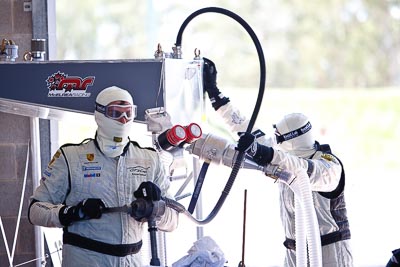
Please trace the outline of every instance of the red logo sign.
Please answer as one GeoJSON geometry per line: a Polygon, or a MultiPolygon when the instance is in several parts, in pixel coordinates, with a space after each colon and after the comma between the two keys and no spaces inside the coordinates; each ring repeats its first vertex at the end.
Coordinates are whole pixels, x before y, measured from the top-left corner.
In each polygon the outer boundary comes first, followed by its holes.
{"type": "Polygon", "coordinates": [[[70,76],[62,72],[58,71],[47,78],[46,83],[47,81],[47,86],[49,90],[48,97],[89,97],[91,93],[87,93],[86,91],[88,87],[94,85],[95,76],[90,76],[83,78],[76,76],[70,76]]]}

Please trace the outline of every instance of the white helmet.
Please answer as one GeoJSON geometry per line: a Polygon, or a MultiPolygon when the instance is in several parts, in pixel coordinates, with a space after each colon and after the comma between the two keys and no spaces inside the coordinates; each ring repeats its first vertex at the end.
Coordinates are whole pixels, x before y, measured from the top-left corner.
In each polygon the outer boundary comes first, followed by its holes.
{"type": "Polygon", "coordinates": [[[313,136],[312,126],[308,118],[304,114],[298,113],[290,113],[292,114],[285,115],[282,120],[275,125],[274,126],[276,130],[275,133],[277,141],[277,148],[300,157],[309,157],[316,152],[315,145],[315,140],[313,136]]]}
{"type": "Polygon", "coordinates": [[[129,135],[134,118],[136,114],[136,107],[133,103],[133,100],[131,94],[125,90],[115,86],[111,86],[102,90],[97,96],[96,101],[95,120],[98,126],[97,131],[97,141],[101,150],[106,156],[113,157],[121,155],[125,146],[129,141],[129,135]],[[115,101],[125,101],[130,103],[130,105],[109,105],[110,103],[115,101]],[[129,120],[125,124],[118,121],[118,117],[112,117],[115,116],[124,116],[129,120]],[[111,107],[115,107],[120,110],[126,109],[126,111],[117,113],[111,107]]]}

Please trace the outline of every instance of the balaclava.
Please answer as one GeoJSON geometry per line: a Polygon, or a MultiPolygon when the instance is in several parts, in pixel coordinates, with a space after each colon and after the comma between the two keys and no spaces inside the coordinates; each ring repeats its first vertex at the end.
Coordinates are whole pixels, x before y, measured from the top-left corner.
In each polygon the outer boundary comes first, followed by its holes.
{"type": "Polygon", "coordinates": [[[298,113],[292,113],[284,116],[282,120],[278,122],[275,126],[276,130],[277,146],[278,149],[303,158],[309,157],[316,152],[315,145],[315,140],[313,136],[312,126],[308,119],[304,114],[298,113]]]}
{"type": "MultiPolygon", "coordinates": [[[[116,157],[122,154],[124,148],[129,141],[129,138],[128,138],[134,118],[128,122],[124,124],[116,120],[107,117],[103,114],[95,110],[95,120],[98,126],[97,131],[97,141],[101,150],[106,156],[111,157],[116,157]]],[[[99,93],[96,99],[96,103],[105,106],[114,101],[126,101],[133,105],[133,101],[132,97],[129,92],[116,86],[112,86],[104,89],[99,93]]]]}

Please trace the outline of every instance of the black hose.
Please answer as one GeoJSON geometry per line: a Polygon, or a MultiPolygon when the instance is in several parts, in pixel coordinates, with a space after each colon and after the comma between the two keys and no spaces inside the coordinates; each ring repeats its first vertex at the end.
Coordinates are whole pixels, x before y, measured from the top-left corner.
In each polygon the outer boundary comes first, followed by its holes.
{"type": "MultiPolygon", "coordinates": [[[[258,55],[260,66],[260,79],[259,90],[257,100],[250,120],[246,131],[247,133],[251,132],[257,118],[261,106],[265,88],[266,76],[266,69],[264,56],[262,47],[256,35],[250,26],[238,15],[228,10],[217,7],[208,7],[206,8],[200,9],[191,14],[183,23],[180,28],[175,43],[176,47],[181,47],[182,41],[182,37],[184,30],[192,19],[201,14],[209,12],[213,12],[222,14],[232,18],[242,25],[248,33],[255,44],[258,55]]],[[[223,204],[232,187],[243,161],[245,154],[244,152],[239,152],[226,185],[221,195],[213,209],[207,218],[201,221],[193,218],[189,212],[184,213],[193,219],[193,220],[199,224],[205,224],[211,221],[216,216],[223,204]]],[[[168,201],[167,205],[174,208],[178,211],[182,210],[182,206],[177,204],[172,201],[168,201]]]]}
{"type": "Polygon", "coordinates": [[[193,214],[193,212],[197,203],[201,190],[209,165],[209,162],[204,162],[200,171],[199,175],[197,179],[196,185],[190,202],[188,208],[189,213],[192,214],[193,214]]]}

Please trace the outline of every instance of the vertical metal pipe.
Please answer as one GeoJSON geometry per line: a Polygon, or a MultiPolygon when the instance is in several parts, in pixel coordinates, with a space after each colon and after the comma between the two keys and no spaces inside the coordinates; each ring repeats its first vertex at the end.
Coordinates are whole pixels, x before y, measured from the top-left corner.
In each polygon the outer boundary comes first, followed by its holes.
{"type": "MultiPolygon", "coordinates": [[[[196,217],[198,220],[202,220],[203,218],[202,198],[202,196],[201,192],[200,192],[195,210],[196,212],[196,217]]],[[[199,177],[200,169],[199,171],[200,167],[199,159],[195,158],[193,158],[193,170],[194,182],[196,185],[197,179],[198,175],[199,177]]],[[[199,239],[203,237],[204,235],[203,226],[200,225],[196,227],[197,239],[199,239]]]]}
{"type": "MultiPolygon", "coordinates": [[[[39,118],[30,118],[30,131],[31,139],[30,145],[31,153],[32,179],[33,191],[38,187],[41,175],[40,145],[39,122],[39,118]]],[[[44,257],[44,238],[42,230],[40,226],[35,226],[35,241],[36,239],[35,246],[36,258],[40,258],[44,257]]],[[[41,267],[42,265],[40,259],[36,263],[36,267],[41,267]]]]}

